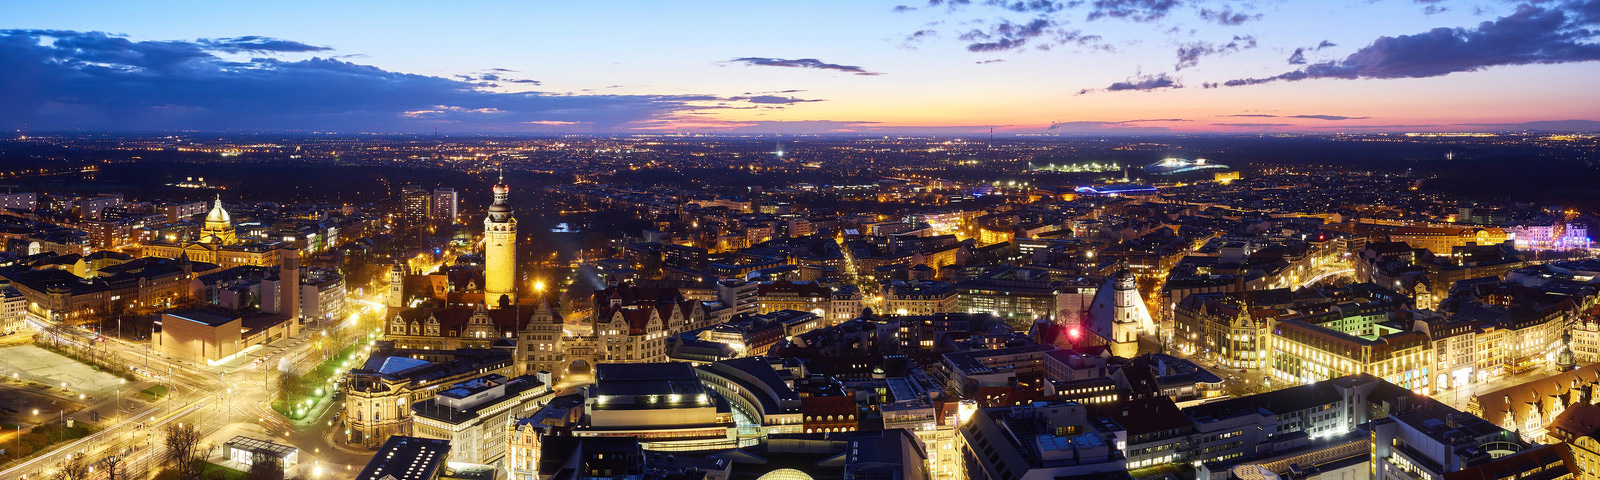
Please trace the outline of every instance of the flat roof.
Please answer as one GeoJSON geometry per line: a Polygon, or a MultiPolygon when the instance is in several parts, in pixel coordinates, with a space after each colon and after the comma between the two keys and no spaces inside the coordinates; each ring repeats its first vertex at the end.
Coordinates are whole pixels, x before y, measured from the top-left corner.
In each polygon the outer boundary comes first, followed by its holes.
{"type": "Polygon", "coordinates": [[[239,317],[227,315],[214,311],[195,309],[166,312],[165,315],[213,327],[219,327],[235,320],[239,320],[239,317]]]}
{"type": "Polygon", "coordinates": [[[294,453],[298,450],[296,447],[274,443],[269,441],[243,436],[237,436],[225,443],[226,447],[249,451],[256,454],[269,455],[277,458],[282,459],[294,453]]]}
{"type": "Polygon", "coordinates": [[[692,395],[702,393],[704,389],[694,369],[689,363],[671,362],[665,363],[611,364],[600,364],[596,366],[596,377],[595,392],[599,395],[626,395],[630,396],[645,395],[685,394],[692,395]]]}
{"type": "Polygon", "coordinates": [[[355,478],[359,480],[378,480],[388,478],[396,480],[432,480],[444,463],[450,448],[450,442],[445,440],[421,438],[395,435],[390,437],[355,478]]]}

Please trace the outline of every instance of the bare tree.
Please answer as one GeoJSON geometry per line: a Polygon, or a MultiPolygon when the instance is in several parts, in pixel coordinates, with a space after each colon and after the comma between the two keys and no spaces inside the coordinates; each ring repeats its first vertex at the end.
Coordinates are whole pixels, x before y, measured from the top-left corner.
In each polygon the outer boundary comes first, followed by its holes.
{"type": "Polygon", "coordinates": [[[253,457],[251,466],[246,477],[247,480],[285,480],[285,472],[283,466],[278,458],[266,455],[257,454],[253,457]]]}
{"type": "Polygon", "coordinates": [[[118,455],[113,455],[105,458],[100,462],[101,467],[107,474],[109,480],[117,480],[125,478],[123,474],[125,469],[125,459],[118,455]]]}
{"type": "Polygon", "coordinates": [[[176,471],[180,480],[194,480],[198,478],[196,463],[200,458],[201,450],[199,445],[201,438],[201,434],[198,428],[191,424],[167,424],[165,441],[166,451],[165,459],[168,466],[176,471]]]}
{"type": "Polygon", "coordinates": [[[88,463],[84,461],[84,455],[75,455],[69,454],[61,463],[59,468],[53,478],[57,480],[87,480],[90,475],[90,467],[88,463]]]}
{"type": "Polygon", "coordinates": [[[280,371],[277,380],[277,390],[276,394],[278,398],[288,403],[296,396],[300,387],[300,374],[292,370],[280,371]]]}

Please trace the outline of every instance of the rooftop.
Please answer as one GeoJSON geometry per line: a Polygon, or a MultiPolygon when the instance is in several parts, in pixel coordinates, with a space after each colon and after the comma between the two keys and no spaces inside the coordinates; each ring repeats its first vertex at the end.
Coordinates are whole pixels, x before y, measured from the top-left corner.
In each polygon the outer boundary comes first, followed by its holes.
{"type": "Polygon", "coordinates": [[[450,441],[394,435],[390,437],[355,478],[359,480],[431,480],[442,467],[450,448],[450,441]]]}

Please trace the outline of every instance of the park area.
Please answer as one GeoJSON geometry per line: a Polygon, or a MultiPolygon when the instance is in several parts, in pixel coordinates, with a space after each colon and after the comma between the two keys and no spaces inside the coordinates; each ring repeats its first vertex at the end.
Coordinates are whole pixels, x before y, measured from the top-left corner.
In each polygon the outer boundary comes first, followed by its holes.
{"type": "Polygon", "coordinates": [[[363,344],[354,344],[346,347],[301,375],[290,372],[278,372],[277,391],[272,404],[274,410],[290,419],[299,420],[316,411],[320,403],[330,400],[338,387],[338,378],[353,366],[357,366],[362,359],[353,358],[363,344]]]}

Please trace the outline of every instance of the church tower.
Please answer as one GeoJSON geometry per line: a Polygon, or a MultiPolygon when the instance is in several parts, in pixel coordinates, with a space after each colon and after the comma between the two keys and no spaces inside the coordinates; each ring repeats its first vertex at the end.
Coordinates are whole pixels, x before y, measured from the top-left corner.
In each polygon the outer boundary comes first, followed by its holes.
{"type": "Polygon", "coordinates": [[[495,309],[503,305],[512,305],[516,303],[516,251],[517,228],[508,199],[510,187],[503,182],[503,175],[493,188],[494,201],[488,208],[488,216],[485,220],[485,293],[484,302],[495,309]]]}
{"type": "Polygon", "coordinates": [[[1112,355],[1128,358],[1138,355],[1138,335],[1143,334],[1155,334],[1154,323],[1138,291],[1134,275],[1124,266],[1097,289],[1089,315],[1092,330],[1107,344],[1112,355]]]}
{"type": "Polygon", "coordinates": [[[236,233],[231,223],[231,217],[223,207],[219,194],[216,198],[213,208],[206,216],[200,238],[202,243],[210,243],[222,245],[232,245],[238,243],[236,233]]]}
{"type": "Polygon", "coordinates": [[[1133,275],[1125,268],[1115,274],[1110,283],[1113,290],[1114,311],[1112,353],[1117,356],[1129,358],[1137,355],[1137,336],[1142,326],[1137,314],[1141,303],[1133,275]]]}

